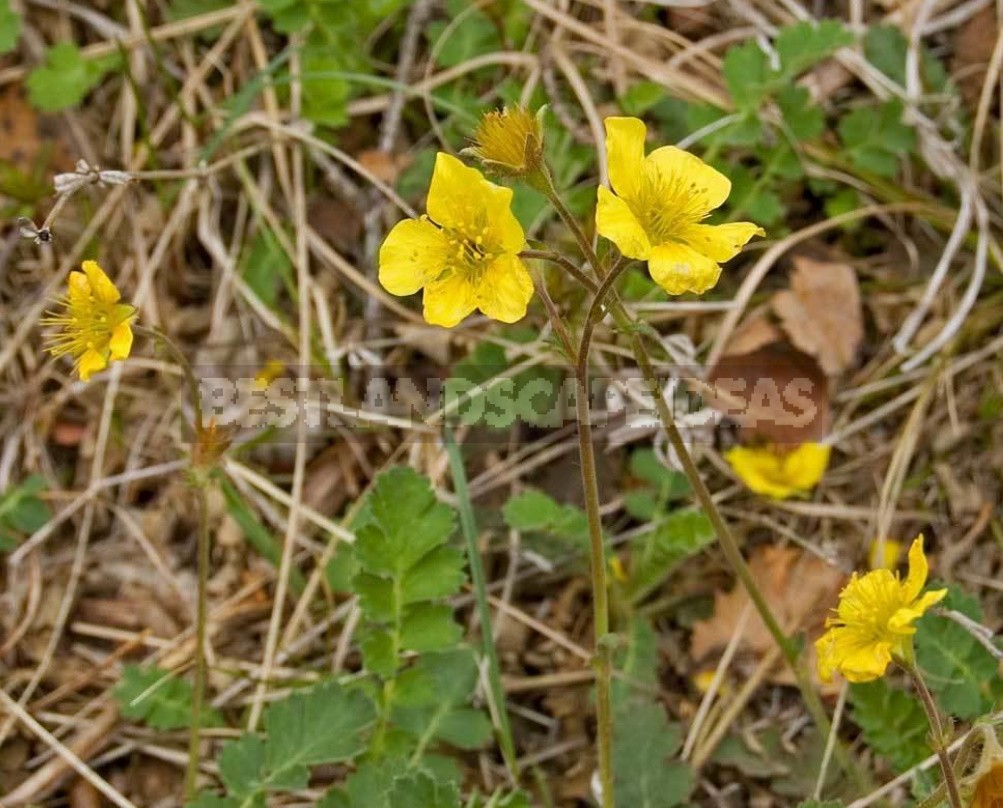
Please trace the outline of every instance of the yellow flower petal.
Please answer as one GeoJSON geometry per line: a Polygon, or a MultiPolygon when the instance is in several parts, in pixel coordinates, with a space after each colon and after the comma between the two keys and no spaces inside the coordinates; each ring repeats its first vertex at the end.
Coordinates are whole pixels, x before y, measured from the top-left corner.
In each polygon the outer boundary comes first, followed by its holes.
{"type": "Polygon", "coordinates": [[[717,208],[724,203],[731,191],[731,181],[725,176],[696,156],[674,146],[665,146],[653,151],[647,158],[663,176],[682,178],[691,186],[690,194],[697,198],[693,208],[701,216],[717,208]]]}
{"type": "Polygon", "coordinates": [[[68,299],[73,303],[79,304],[88,302],[91,297],[91,286],[87,277],[83,272],[77,271],[71,271],[68,276],[68,299]]]}
{"type": "Polygon", "coordinates": [[[604,120],[606,135],[606,150],[610,182],[617,194],[629,198],[636,194],[639,186],[643,169],[646,127],[643,121],[632,117],[608,117],[604,120]]]}
{"type": "Polygon", "coordinates": [[[92,348],[85,351],[81,356],[77,365],[77,370],[82,381],[88,381],[91,375],[95,372],[101,371],[107,366],[108,362],[105,356],[92,348]]]}
{"type": "Polygon", "coordinates": [[[425,320],[431,324],[449,328],[456,326],[477,307],[477,298],[476,291],[469,278],[459,274],[451,274],[445,278],[426,285],[423,298],[424,309],[423,314],[425,320]]]}
{"type": "Polygon", "coordinates": [[[133,333],[128,322],[125,322],[113,328],[109,342],[110,358],[114,360],[119,360],[127,358],[130,353],[133,341],[133,333]]]}
{"type": "Polygon", "coordinates": [[[840,661],[839,670],[847,680],[853,683],[861,683],[875,680],[883,676],[892,661],[891,643],[884,641],[880,641],[864,646],[858,646],[847,652],[840,661]]]}
{"type": "Polygon", "coordinates": [[[519,252],[525,244],[524,232],[511,210],[513,190],[488,182],[478,170],[467,166],[453,156],[440,152],[437,156],[427,200],[427,212],[434,222],[470,240],[482,238],[486,247],[497,252],[519,252]]]}
{"type": "Polygon", "coordinates": [[[521,260],[514,254],[504,254],[493,262],[485,271],[476,289],[477,306],[487,316],[505,323],[513,323],[524,317],[534,289],[531,276],[521,260]]]}
{"type": "Polygon", "coordinates": [[[765,231],[760,227],[750,222],[738,222],[718,225],[690,224],[680,230],[679,238],[699,252],[719,263],[728,261],[735,257],[753,236],[765,236],[765,231]]]}
{"type": "Polygon", "coordinates": [[[653,280],[669,294],[677,295],[689,292],[700,294],[707,291],[715,285],[720,277],[721,269],[717,263],[687,245],[675,243],[667,243],[654,247],[649,258],[649,271],[653,280]]]}
{"type": "Polygon", "coordinates": [[[448,261],[448,240],[441,230],[425,219],[408,219],[400,222],[389,232],[379,251],[379,282],[389,293],[400,296],[413,294],[435,278],[446,268],[448,261]]]}
{"type": "Polygon", "coordinates": [[[908,561],[909,565],[907,577],[904,583],[904,589],[908,600],[914,600],[920,593],[927,580],[929,569],[923,546],[924,538],[921,533],[913,542],[908,553],[908,561]]]}
{"type": "Polygon", "coordinates": [[[802,444],[796,449],[785,455],[783,461],[784,475],[791,485],[800,490],[807,490],[813,487],[820,481],[828,466],[831,450],[830,445],[809,442],[802,444]]]}
{"type": "Polygon", "coordinates": [[[120,298],[120,293],[96,261],[84,261],[82,267],[95,298],[99,301],[105,303],[116,303],[120,298]]]}
{"type": "Polygon", "coordinates": [[[600,185],[598,192],[596,214],[596,225],[598,233],[613,242],[624,256],[641,260],[647,260],[651,253],[651,244],[643,228],[625,201],[600,185]]]}

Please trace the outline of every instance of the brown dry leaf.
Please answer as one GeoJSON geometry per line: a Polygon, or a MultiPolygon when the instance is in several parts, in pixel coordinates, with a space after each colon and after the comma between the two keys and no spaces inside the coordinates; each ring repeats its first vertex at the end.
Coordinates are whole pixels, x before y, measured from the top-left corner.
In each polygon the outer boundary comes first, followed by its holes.
{"type": "Polygon", "coordinates": [[[779,292],[773,297],[772,307],[794,346],[817,359],[823,370],[830,375],[837,375],[853,364],[864,335],[862,309],[856,273],[852,267],[844,263],[817,260],[803,256],[794,258],[794,267],[790,281],[791,289],[779,292]]]}
{"type": "Polygon", "coordinates": [[[748,316],[736,329],[726,346],[723,356],[747,354],[765,346],[782,340],[783,336],[779,329],[771,322],[766,311],[760,309],[748,316]]]}
{"type": "Polygon", "coordinates": [[[9,162],[21,171],[28,171],[37,163],[45,150],[48,167],[55,172],[72,170],[74,161],[62,138],[65,131],[60,117],[53,115],[39,115],[29,103],[22,87],[18,85],[9,85],[0,91],[0,161],[9,162]]]}
{"type": "Polygon", "coordinates": [[[956,29],[953,39],[953,57],[951,61],[951,72],[958,84],[967,107],[973,112],[977,107],[988,67],[999,31],[995,9],[989,5],[956,29]]]}
{"type": "Polygon", "coordinates": [[[388,184],[392,184],[396,181],[400,174],[411,162],[407,155],[396,155],[377,149],[369,149],[358,154],[356,158],[359,163],[379,179],[388,184]]]}
{"type": "MultiPolygon", "coordinates": [[[[812,640],[820,633],[829,610],[835,606],[839,592],[845,581],[845,576],[841,571],[815,556],[793,547],[765,546],[754,551],[749,561],[750,570],[779,624],[789,633],[804,630],[812,640]]],[[[743,611],[750,600],[744,588],[738,583],[730,592],[715,592],[713,617],[695,624],[691,642],[691,655],[698,664],[712,655],[721,652],[731,639],[743,611]]],[[[760,658],[772,649],[775,643],[758,614],[753,611],[742,638],[740,648],[760,658]]],[[[793,681],[787,667],[776,667],[770,680],[780,683],[789,683],[793,681]]]]}
{"type": "Polygon", "coordinates": [[[821,439],[827,434],[831,420],[829,382],[819,365],[812,357],[792,347],[787,342],[775,342],[747,353],[725,355],[709,373],[708,382],[713,388],[706,397],[711,405],[740,424],[742,441],[761,439],[777,444],[794,444],[821,439]]]}

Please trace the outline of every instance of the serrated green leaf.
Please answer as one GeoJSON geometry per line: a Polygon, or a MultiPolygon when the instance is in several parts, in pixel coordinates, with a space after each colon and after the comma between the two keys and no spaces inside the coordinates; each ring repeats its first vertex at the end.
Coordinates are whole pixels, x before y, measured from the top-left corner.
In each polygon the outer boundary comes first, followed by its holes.
{"type": "Polygon", "coordinates": [[[781,30],[777,37],[775,45],[781,64],[781,75],[785,78],[794,78],[839,49],[853,44],[853,35],[838,20],[824,20],[819,22],[801,22],[781,30]]]}
{"type": "Polygon", "coordinates": [[[45,478],[33,474],[17,485],[11,487],[0,496],[0,551],[13,550],[19,543],[18,535],[35,533],[51,519],[52,514],[48,504],[36,495],[46,489],[45,478]]]}
{"type": "Polygon", "coordinates": [[[451,745],[461,749],[471,750],[481,748],[490,741],[493,731],[493,726],[487,715],[481,710],[470,708],[463,708],[448,712],[444,715],[439,723],[436,734],[439,739],[451,745]]]}
{"type": "Polygon", "coordinates": [[[219,760],[220,778],[231,796],[241,799],[246,799],[260,793],[264,787],[262,782],[266,759],[265,741],[257,735],[247,734],[226,744],[223,748],[219,760]]]}
{"type": "Polygon", "coordinates": [[[403,648],[418,652],[440,651],[456,644],[462,635],[462,628],[454,621],[452,608],[448,605],[423,603],[408,607],[405,612],[401,632],[401,641],[403,648]]]}
{"type": "Polygon", "coordinates": [[[543,492],[531,489],[520,493],[510,498],[503,508],[503,517],[508,525],[516,530],[547,532],[563,538],[584,542],[588,534],[587,518],[583,511],[573,506],[558,503],[551,497],[543,492]]]}
{"type": "Polygon", "coordinates": [[[897,172],[899,159],[912,152],[915,148],[916,136],[913,129],[902,122],[903,107],[900,101],[895,100],[883,103],[875,107],[860,107],[850,112],[841,119],[838,126],[839,135],[848,156],[852,162],[861,168],[885,176],[892,176],[897,172]]]}
{"type": "Polygon", "coordinates": [[[402,606],[425,600],[431,600],[448,597],[457,593],[466,579],[465,562],[463,553],[454,548],[443,546],[430,552],[413,567],[404,574],[401,588],[402,606]]]}
{"type": "MultiPolygon", "coordinates": [[[[929,612],[918,622],[915,642],[917,662],[931,691],[935,694],[938,705],[949,714],[961,719],[974,718],[992,707],[986,688],[996,677],[998,666],[996,659],[963,627],[951,619],[929,612]]],[[[942,606],[958,611],[977,622],[983,618],[978,600],[964,593],[952,586],[942,606]]]]}
{"type": "Polygon", "coordinates": [[[347,65],[339,52],[330,50],[330,45],[325,43],[318,48],[310,46],[304,49],[302,57],[303,93],[303,114],[306,119],[318,124],[334,127],[344,126],[348,121],[348,103],[351,93],[351,87],[347,80],[338,75],[346,70],[347,65]]]}
{"type": "Polygon", "coordinates": [[[358,529],[355,551],[362,568],[372,574],[398,576],[415,566],[425,555],[446,542],[455,529],[455,514],[450,508],[438,502],[427,480],[409,468],[396,468],[381,474],[367,500],[370,520],[358,529]]]}
{"type": "MultiPolygon", "coordinates": [[[[144,668],[133,665],[123,667],[122,679],[113,692],[124,716],[139,721],[155,729],[168,730],[189,727],[191,719],[192,686],[188,681],[177,677],[174,673],[155,667],[144,668]]],[[[207,708],[202,711],[201,726],[219,726],[224,724],[223,718],[217,711],[207,708]]]]}
{"type": "Polygon", "coordinates": [[[77,106],[84,98],[101,80],[106,72],[117,63],[117,58],[98,60],[85,60],[77,46],[70,42],[60,42],[47,51],[44,65],[33,69],[27,79],[30,102],[38,109],[47,112],[58,111],[77,106]]]}
{"type": "MultiPolygon", "coordinates": [[[[906,64],[909,45],[908,41],[900,29],[892,25],[873,25],[868,28],[864,38],[864,52],[868,62],[889,77],[898,85],[904,87],[906,83],[906,64]]],[[[942,62],[933,55],[924,45],[920,48],[920,76],[926,88],[934,92],[942,92],[948,87],[949,75],[942,62]]]]}
{"type": "Polygon", "coordinates": [[[390,621],[402,606],[397,600],[393,580],[365,573],[360,573],[353,578],[352,587],[359,597],[359,604],[368,619],[378,621],[390,621]]]}
{"type": "Polygon", "coordinates": [[[0,54],[6,53],[14,49],[20,37],[22,21],[21,16],[12,9],[9,0],[0,0],[0,54]]]}
{"type": "Polygon", "coordinates": [[[373,673],[387,678],[391,677],[397,668],[398,662],[392,636],[381,628],[377,628],[366,632],[360,637],[359,643],[365,669],[373,673]]]}
{"type": "Polygon", "coordinates": [[[460,793],[455,783],[439,781],[423,771],[408,776],[397,778],[388,794],[388,804],[394,808],[460,808],[460,793]]]}
{"type": "Polygon", "coordinates": [[[360,692],[346,690],[336,681],[319,685],[306,692],[295,694],[272,705],[265,714],[267,783],[270,787],[299,788],[308,784],[308,766],[351,760],[365,749],[364,735],[375,717],[374,705],[360,692]]]}
{"type": "Polygon", "coordinates": [[[767,91],[767,85],[772,75],[767,56],[755,41],[749,41],[729,49],[725,56],[722,68],[724,79],[734,102],[741,109],[757,109],[767,91]]]}
{"type": "Polygon", "coordinates": [[[633,808],[671,808],[684,804],[694,785],[694,774],[684,763],[672,760],[681,745],[681,730],[678,725],[669,723],[661,705],[629,700],[616,711],[614,727],[613,762],[614,766],[616,803],[633,808]]]}
{"type": "Polygon", "coordinates": [[[927,740],[929,729],[925,713],[919,701],[909,694],[900,690],[892,689],[883,679],[867,683],[851,684],[849,699],[852,706],[852,719],[861,729],[864,739],[873,751],[885,758],[897,772],[905,771],[928,756],[931,752],[927,740]]]}
{"type": "Polygon", "coordinates": [[[675,566],[698,552],[714,540],[715,532],[705,513],[697,509],[681,509],[667,515],[651,530],[639,535],[632,540],[629,578],[626,588],[628,597],[632,603],[637,603],[645,597],[666,578],[675,566]]]}
{"type": "Polygon", "coordinates": [[[810,94],[805,88],[795,85],[790,85],[779,90],[776,95],[776,99],[785,123],[793,136],[799,140],[807,140],[816,138],[823,132],[825,125],[824,115],[821,109],[811,101],[810,94]]]}

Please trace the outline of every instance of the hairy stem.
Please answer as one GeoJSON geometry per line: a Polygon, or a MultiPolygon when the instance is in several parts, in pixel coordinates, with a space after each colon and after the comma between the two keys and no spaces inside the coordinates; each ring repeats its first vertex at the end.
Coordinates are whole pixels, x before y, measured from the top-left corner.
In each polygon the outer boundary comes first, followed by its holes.
{"type": "Polygon", "coordinates": [[[914,663],[907,663],[905,667],[910,676],[924,708],[931,728],[931,741],[938,758],[941,767],[948,796],[952,808],[962,808],[962,802],[956,776],[948,752],[949,743],[938,708],[921,674],[914,663]]]}

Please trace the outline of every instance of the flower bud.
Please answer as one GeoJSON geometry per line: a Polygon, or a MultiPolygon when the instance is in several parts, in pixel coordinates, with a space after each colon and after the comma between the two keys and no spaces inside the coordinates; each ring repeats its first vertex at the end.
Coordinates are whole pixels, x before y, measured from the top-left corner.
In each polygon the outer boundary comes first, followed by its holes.
{"type": "Polygon", "coordinates": [[[473,138],[474,145],[462,151],[481,161],[488,170],[507,176],[524,176],[541,170],[543,166],[543,139],[542,120],[543,108],[534,116],[523,106],[488,112],[483,116],[473,138]]]}

